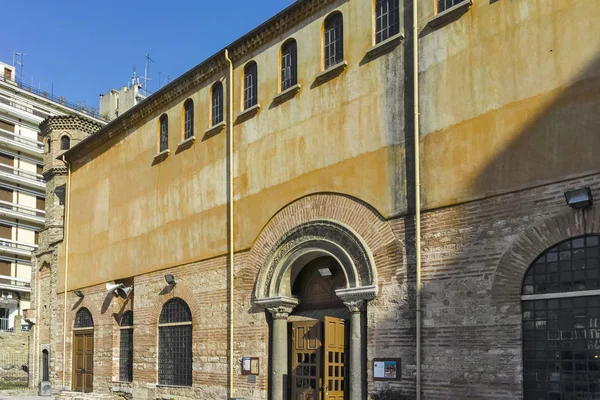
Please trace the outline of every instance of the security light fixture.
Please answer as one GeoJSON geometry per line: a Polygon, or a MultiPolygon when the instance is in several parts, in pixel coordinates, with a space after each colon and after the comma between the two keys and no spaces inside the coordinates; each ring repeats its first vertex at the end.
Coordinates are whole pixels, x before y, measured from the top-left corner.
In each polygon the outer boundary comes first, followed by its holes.
{"type": "Polygon", "coordinates": [[[565,192],[565,196],[566,200],[568,206],[575,209],[583,209],[588,207],[593,204],[593,200],[591,190],[588,186],[584,188],[572,190],[565,192]]]}
{"type": "Polygon", "coordinates": [[[324,277],[331,277],[332,275],[332,273],[330,269],[328,268],[319,268],[318,270],[321,276],[324,277]]]}
{"type": "Polygon", "coordinates": [[[81,298],[84,298],[85,295],[84,294],[81,290],[76,290],[75,289],[74,294],[81,298]]]}
{"type": "Polygon", "coordinates": [[[165,280],[167,284],[172,286],[176,284],[176,282],[174,276],[172,274],[168,274],[164,276],[165,280]]]}

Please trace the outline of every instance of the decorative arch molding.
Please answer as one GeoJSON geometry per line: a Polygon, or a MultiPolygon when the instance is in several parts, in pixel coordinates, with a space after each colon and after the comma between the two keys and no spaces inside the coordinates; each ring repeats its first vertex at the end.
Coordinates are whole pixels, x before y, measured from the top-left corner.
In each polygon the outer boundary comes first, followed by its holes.
{"type": "Polygon", "coordinates": [[[305,264],[314,259],[323,256],[330,256],[338,261],[346,277],[346,289],[367,286],[377,286],[377,275],[371,254],[358,237],[348,228],[335,222],[324,220],[305,222],[295,227],[278,240],[269,253],[266,262],[259,272],[255,288],[255,299],[284,296],[291,297],[291,276],[294,265],[305,264]]]}
{"type": "Polygon", "coordinates": [[[397,279],[397,268],[405,267],[401,244],[395,236],[389,223],[372,207],[356,198],[336,193],[320,193],[306,196],[287,205],[271,218],[261,232],[250,250],[246,267],[243,272],[244,277],[255,282],[253,297],[256,304],[264,307],[269,303],[259,304],[270,298],[284,298],[294,302],[288,297],[289,289],[286,285],[293,265],[299,261],[306,262],[320,256],[331,256],[339,262],[343,269],[347,279],[347,287],[338,291],[338,295],[345,301],[356,301],[372,299],[377,291],[377,285],[386,279],[397,279]]]}
{"type": "Polygon", "coordinates": [[[594,206],[582,211],[569,210],[563,213],[555,215],[525,230],[513,243],[501,258],[495,271],[492,286],[492,302],[497,305],[501,305],[509,303],[520,303],[521,289],[523,278],[531,264],[538,256],[548,249],[561,242],[573,237],[589,234],[600,234],[600,206],[594,206]]]}

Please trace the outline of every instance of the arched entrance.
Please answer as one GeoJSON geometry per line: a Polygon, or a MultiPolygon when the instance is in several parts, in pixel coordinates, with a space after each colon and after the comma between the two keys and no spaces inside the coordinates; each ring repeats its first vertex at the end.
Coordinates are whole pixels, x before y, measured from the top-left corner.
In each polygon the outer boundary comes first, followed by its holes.
{"type": "Polygon", "coordinates": [[[72,386],[72,390],[78,392],[92,392],[93,388],[93,369],[94,363],[93,359],[94,351],[94,328],[92,316],[88,309],[82,307],[76,314],[74,326],[73,347],[73,356],[72,369],[73,373],[72,386]]]}
{"type": "Polygon", "coordinates": [[[558,244],[543,253],[532,263],[524,277],[522,288],[523,357],[523,379],[524,399],[585,399],[600,398],[600,235],[587,235],[569,239],[558,244]]]}
{"type": "Polygon", "coordinates": [[[290,392],[295,399],[361,399],[366,385],[363,378],[362,335],[361,321],[364,303],[376,297],[376,273],[371,255],[360,239],[348,228],[329,221],[314,221],[296,227],[284,235],[272,249],[259,274],[255,289],[255,304],[266,308],[273,317],[271,332],[272,345],[271,366],[271,399],[287,399],[290,392]]]}

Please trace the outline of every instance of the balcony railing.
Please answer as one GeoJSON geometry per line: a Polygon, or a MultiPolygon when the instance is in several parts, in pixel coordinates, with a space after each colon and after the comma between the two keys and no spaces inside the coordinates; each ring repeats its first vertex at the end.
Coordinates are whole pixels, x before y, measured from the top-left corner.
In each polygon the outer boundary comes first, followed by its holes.
{"type": "Polygon", "coordinates": [[[14,81],[5,76],[0,75],[0,81],[6,82],[17,86],[22,89],[40,96],[62,105],[86,114],[93,117],[97,118],[102,119],[99,114],[99,110],[93,107],[89,107],[82,104],[78,104],[67,101],[64,97],[52,95],[54,94],[46,91],[36,88],[25,83],[21,81],[14,81]]]}
{"type": "Polygon", "coordinates": [[[3,275],[0,275],[0,290],[8,290],[20,292],[31,292],[31,284],[29,279],[20,278],[3,275]]]}
{"type": "Polygon", "coordinates": [[[4,129],[0,129],[0,142],[5,143],[9,146],[35,154],[43,154],[44,146],[42,142],[19,135],[13,133],[4,129]]]}
{"type": "Polygon", "coordinates": [[[24,256],[31,256],[32,251],[38,248],[38,245],[23,242],[0,238],[0,253],[7,253],[24,256]]]}
{"type": "Polygon", "coordinates": [[[37,188],[41,189],[45,189],[45,182],[43,176],[34,172],[28,171],[10,166],[8,165],[0,164],[0,176],[2,176],[13,182],[24,184],[37,188]]]}
{"type": "Polygon", "coordinates": [[[13,203],[1,200],[0,201],[0,216],[4,215],[8,217],[17,218],[40,224],[44,224],[45,220],[45,211],[38,209],[13,203]]]}

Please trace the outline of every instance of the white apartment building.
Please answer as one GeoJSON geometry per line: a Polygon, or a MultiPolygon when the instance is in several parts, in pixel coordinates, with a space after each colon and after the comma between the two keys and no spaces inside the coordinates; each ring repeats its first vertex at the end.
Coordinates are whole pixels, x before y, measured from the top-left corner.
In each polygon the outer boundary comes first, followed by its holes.
{"type": "MultiPolygon", "coordinates": [[[[14,67],[0,62],[0,330],[27,329],[27,325],[24,320],[21,326],[14,327],[15,316],[23,316],[23,310],[30,308],[31,282],[31,257],[38,245],[38,233],[45,225],[45,182],[42,174],[45,146],[39,133],[39,124],[49,116],[78,114],[99,123],[104,124],[95,111],[71,104],[64,99],[29,86],[16,81],[16,72],[14,67]]],[[[65,148],[70,148],[70,140],[65,135],[57,145],[65,148]]]]}

